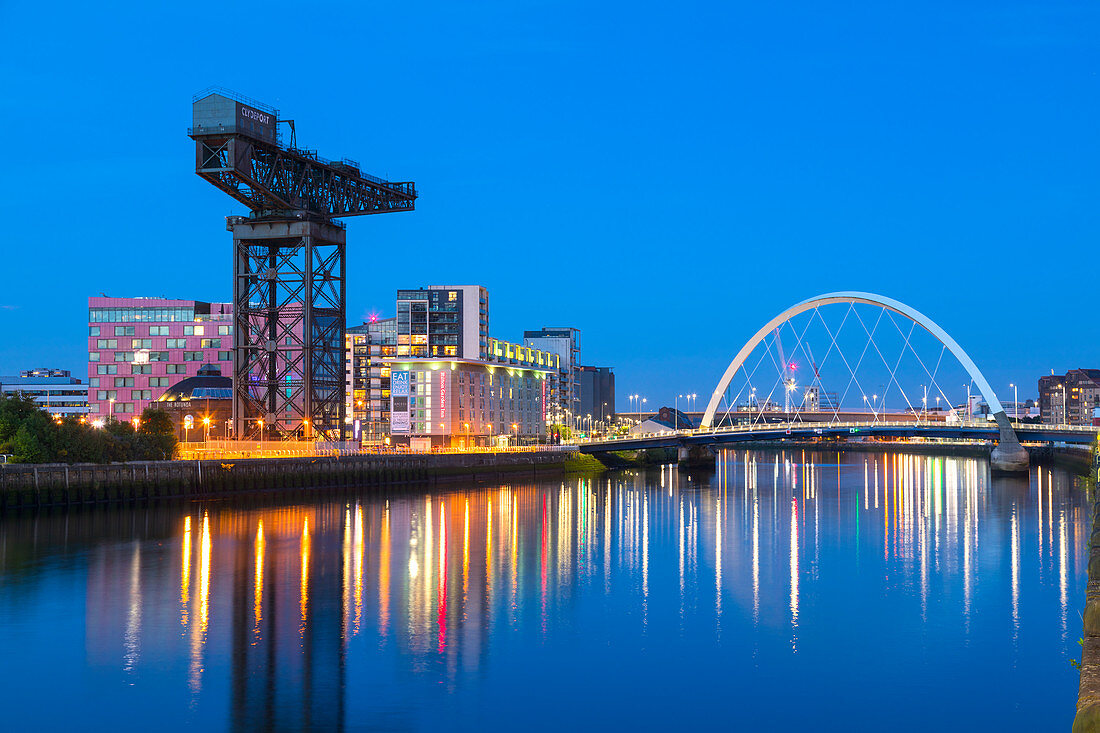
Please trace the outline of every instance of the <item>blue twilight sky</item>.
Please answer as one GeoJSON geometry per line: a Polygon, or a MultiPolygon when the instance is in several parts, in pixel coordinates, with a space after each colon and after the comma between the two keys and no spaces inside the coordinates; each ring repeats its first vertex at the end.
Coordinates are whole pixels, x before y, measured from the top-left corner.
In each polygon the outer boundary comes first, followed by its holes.
{"type": "Polygon", "coordinates": [[[493,335],[517,341],[525,328],[568,324],[581,328],[584,361],[616,367],[620,410],[633,391],[667,404],[678,391],[709,392],[736,349],[773,314],[810,295],[840,289],[871,290],[903,300],[934,318],[968,350],[997,389],[1011,381],[1033,386],[1040,373],[1100,364],[1096,303],[1100,186],[1100,7],[1088,2],[759,3],[513,2],[177,4],[1,3],[0,127],[6,147],[0,185],[4,225],[0,307],[0,375],[36,365],[85,370],[86,297],[100,293],[228,300],[231,262],[224,217],[245,209],[194,176],[193,143],[186,137],[192,94],[214,84],[269,103],[297,121],[299,142],[330,158],[353,157],[374,175],[417,182],[421,194],[416,213],[348,219],[349,324],[370,312],[392,315],[395,288],[440,283],[484,283],[491,293],[493,335]]]}

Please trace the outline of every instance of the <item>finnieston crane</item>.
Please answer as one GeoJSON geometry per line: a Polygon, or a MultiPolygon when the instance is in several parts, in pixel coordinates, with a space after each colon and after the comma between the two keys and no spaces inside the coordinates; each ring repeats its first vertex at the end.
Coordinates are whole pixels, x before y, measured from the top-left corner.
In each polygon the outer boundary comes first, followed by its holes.
{"type": "Polygon", "coordinates": [[[233,434],[237,439],[249,434],[310,437],[314,433],[331,440],[345,435],[345,267],[346,227],[338,218],[413,210],[417,196],[414,182],[390,182],[361,172],[358,163],[345,159],[339,162],[324,160],[313,151],[296,148],[293,120],[280,120],[276,109],[220,88],[209,88],[193,97],[193,125],[187,132],[196,145],[196,174],[250,208],[249,216],[229,216],[226,221],[234,241],[233,292],[233,434]],[[283,146],[277,123],[287,122],[293,134],[290,146],[283,146]]]}

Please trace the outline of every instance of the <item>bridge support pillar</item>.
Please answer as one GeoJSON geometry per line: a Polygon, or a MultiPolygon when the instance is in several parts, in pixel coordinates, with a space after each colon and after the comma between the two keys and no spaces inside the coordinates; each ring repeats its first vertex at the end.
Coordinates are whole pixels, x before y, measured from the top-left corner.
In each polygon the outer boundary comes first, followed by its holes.
{"type": "Polygon", "coordinates": [[[709,446],[680,446],[677,450],[677,456],[678,466],[684,468],[694,468],[714,466],[714,453],[709,446]]]}
{"type": "Polygon", "coordinates": [[[991,452],[990,460],[991,470],[1000,473],[1013,473],[1026,472],[1029,467],[1029,456],[1026,450],[1020,443],[1011,422],[1003,410],[994,415],[999,429],[999,439],[998,443],[991,452]]]}

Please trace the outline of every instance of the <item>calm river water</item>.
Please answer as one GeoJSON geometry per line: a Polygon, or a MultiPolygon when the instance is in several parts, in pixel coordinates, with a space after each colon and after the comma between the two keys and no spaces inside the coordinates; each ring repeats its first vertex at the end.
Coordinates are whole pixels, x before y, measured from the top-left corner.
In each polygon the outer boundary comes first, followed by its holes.
{"type": "Polygon", "coordinates": [[[716,472],[689,476],[671,467],[585,479],[289,501],[280,499],[88,509],[0,517],[0,650],[4,730],[318,729],[323,730],[522,729],[951,730],[1068,730],[1074,708],[1086,558],[1088,502],[1076,479],[1062,471],[1033,468],[1029,480],[990,479],[984,460],[897,455],[727,451],[716,472]]]}

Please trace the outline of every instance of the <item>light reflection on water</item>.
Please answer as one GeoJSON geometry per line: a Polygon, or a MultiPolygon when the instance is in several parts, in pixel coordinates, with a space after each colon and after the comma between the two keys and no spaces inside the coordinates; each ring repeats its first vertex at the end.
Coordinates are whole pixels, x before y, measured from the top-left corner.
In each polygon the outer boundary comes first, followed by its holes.
{"type": "Polygon", "coordinates": [[[730,694],[737,699],[736,720],[787,727],[832,717],[850,728],[872,729],[899,706],[898,685],[916,685],[939,701],[889,721],[897,730],[996,722],[1006,731],[1071,720],[1076,687],[1072,668],[1085,568],[1088,503],[1071,475],[1037,467],[1028,479],[991,479],[984,461],[907,455],[732,451],[721,453],[714,473],[690,477],[671,466],[561,482],[319,500],[303,504],[208,503],[3,517],[0,529],[0,657],[29,672],[9,682],[7,690],[24,725],[112,728],[124,711],[127,725],[169,728],[200,724],[210,728],[507,727],[537,711],[542,725],[660,726],[730,720],[730,694]],[[69,695],[95,713],[72,717],[34,684],[35,672],[73,682],[69,695]],[[797,682],[804,705],[790,706],[788,685],[797,682]],[[1009,701],[993,712],[984,696],[1009,701]]]}

